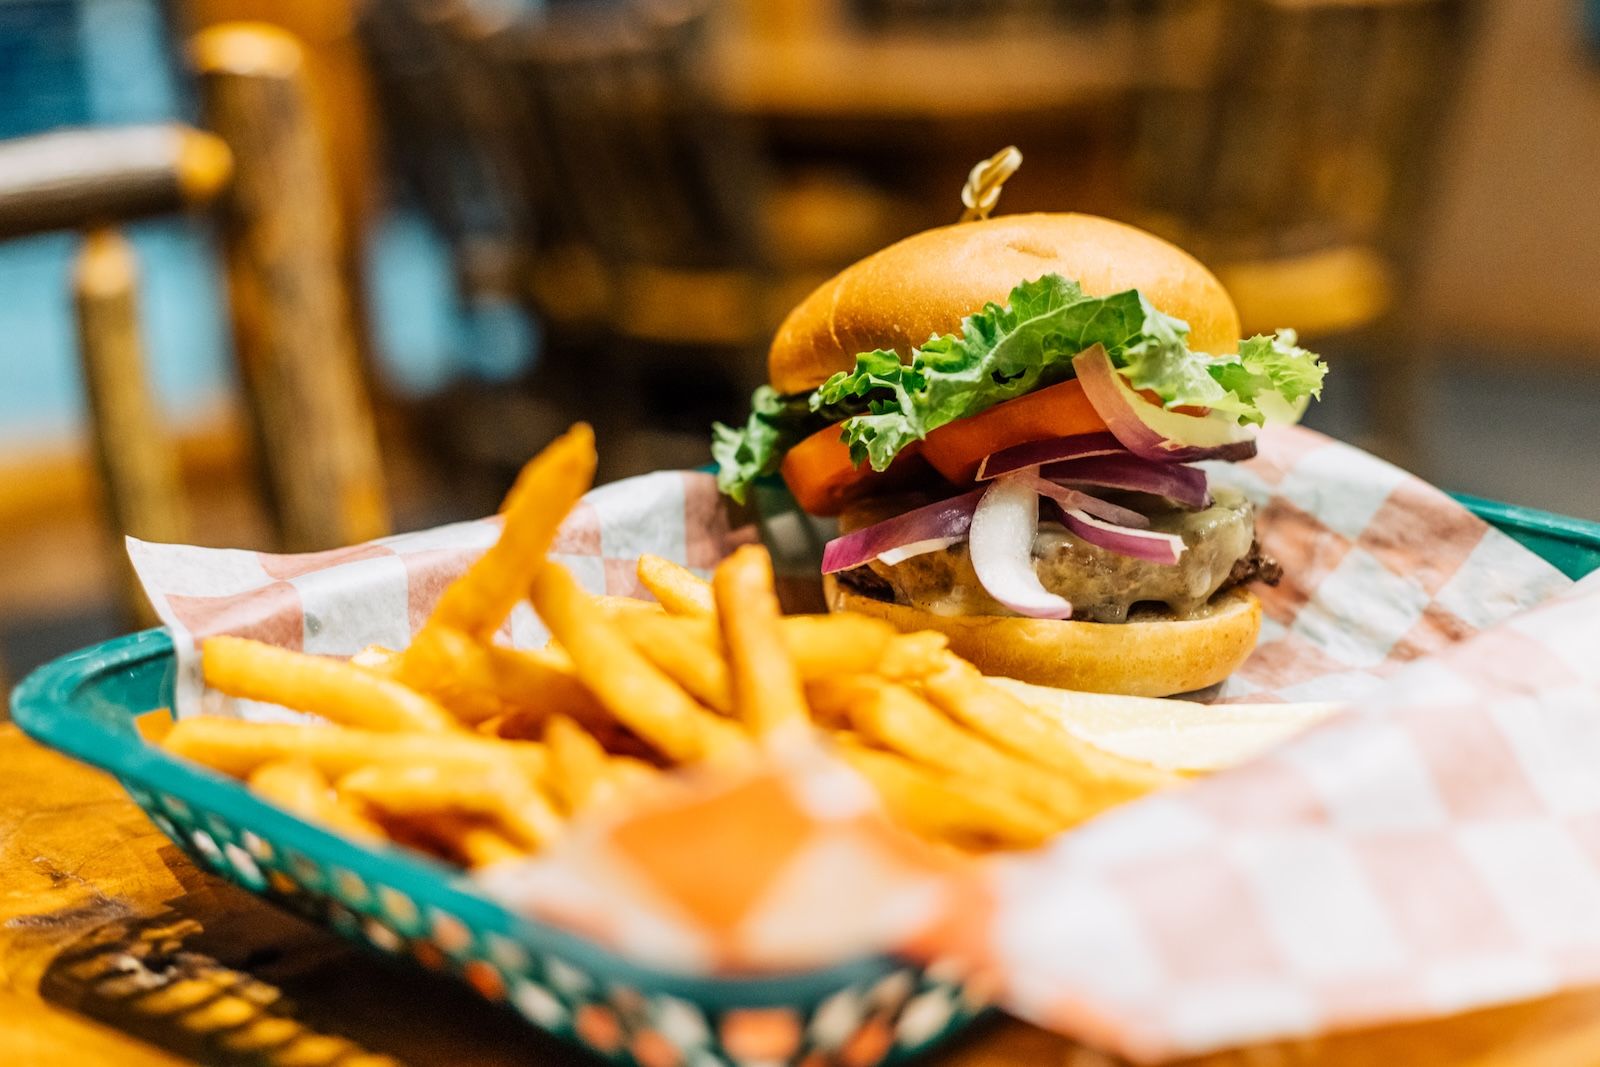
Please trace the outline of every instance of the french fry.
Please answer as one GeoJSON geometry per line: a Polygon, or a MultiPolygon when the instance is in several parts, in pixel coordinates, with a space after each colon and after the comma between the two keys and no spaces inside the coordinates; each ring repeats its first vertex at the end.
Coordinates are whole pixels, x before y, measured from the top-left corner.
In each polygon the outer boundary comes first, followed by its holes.
{"type": "Polygon", "coordinates": [[[512,841],[500,827],[497,819],[454,812],[434,812],[403,817],[381,813],[383,830],[395,842],[474,869],[528,856],[531,850],[512,841]]]}
{"type": "Polygon", "coordinates": [[[781,631],[781,612],[776,594],[770,556],[760,545],[743,545],[727,557],[714,571],[712,586],[731,679],[735,714],[759,735],[789,724],[808,721],[809,715],[801,679],[781,631]]]}
{"type": "MultiPolygon", "coordinates": [[[[604,718],[592,723],[574,718],[581,726],[598,740],[606,751],[614,756],[625,756],[654,768],[671,765],[659,751],[625,725],[614,720],[607,713],[604,718]]],[[[516,713],[509,714],[501,721],[498,736],[503,739],[541,742],[551,714],[550,708],[531,709],[526,716],[516,713]]]]}
{"type": "Polygon", "coordinates": [[[625,755],[612,755],[607,765],[607,776],[618,793],[623,794],[634,792],[647,787],[658,780],[661,774],[659,769],[641,760],[625,755]]]}
{"type": "Polygon", "coordinates": [[[896,635],[889,643],[877,667],[877,673],[888,679],[902,681],[919,679],[941,669],[946,661],[948,638],[935,630],[896,635]]]}
{"type": "Polygon", "coordinates": [[[836,738],[842,757],[873,784],[891,817],[914,832],[966,849],[1027,848],[1043,842],[1059,829],[1058,824],[1040,810],[985,782],[944,775],[900,755],[871,748],[847,733],[836,738]]]}
{"type": "Polygon", "coordinates": [[[178,720],[162,744],[169,751],[234,777],[244,778],[264,763],[289,759],[304,759],[333,779],[366,765],[451,765],[466,774],[485,773],[511,766],[524,776],[540,778],[548,771],[548,752],[541,743],[526,741],[498,741],[467,734],[382,733],[330,725],[257,723],[209,716],[178,720]]]}
{"type": "Polygon", "coordinates": [[[141,739],[147,743],[158,745],[164,741],[175,721],[170,708],[160,707],[137,715],[133,721],[134,727],[141,739]]]}
{"type": "Polygon", "coordinates": [[[1062,726],[986,680],[975,667],[950,655],[940,670],[921,679],[922,688],[928,699],[952,718],[996,744],[1033,763],[1063,773],[1089,787],[1109,805],[1185,781],[1181,775],[1120,757],[1084,742],[1062,726]]]}
{"type": "Polygon", "coordinates": [[[574,721],[562,715],[555,715],[546,724],[544,739],[550,754],[551,767],[549,777],[552,790],[570,815],[613,788],[608,776],[608,755],[598,741],[574,721]]]}
{"type": "MultiPolygon", "coordinates": [[[[489,663],[496,692],[509,709],[504,730],[510,730],[510,720],[541,725],[551,714],[560,713],[568,715],[593,732],[602,729],[613,721],[609,712],[579,678],[570,657],[562,650],[551,647],[536,649],[511,649],[496,645],[482,646],[489,663]]],[[[536,736],[536,730],[527,733],[505,732],[501,736],[536,736]]]]}
{"type": "MultiPolygon", "coordinates": [[[[784,644],[803,680],[873,672],[887,656],[919,675],[927,665],[926,658],[944,650],[943,635],[900,634],[888,624],[865,616],[846,613],[827,615],[798,615],[781,617],[780,630],[784,644]],[[898,642],[907,642],[904,651],[897,652],[898,642]]],[[[701,701],[721,711],[731,712],[731,691],[722,687],[726,672],[717,620],[711,617],[641,617],[631,615],[616,621],[637,647],[701,701]],[[692,652],[680,646],[692,639],[699,648],[692,652]]]]}
{"type": "Polygon", "coordinates": [[[734,714],[732,683],[716,630],[710,620],[657,614],[627,614],[614,620],[636,649],[702,703],[726,715],[734,714]]]}
{"type": "MultiPolygon", "coordinates": [[[[579,423],[553,442],[525,466],[506,499],[500,537],[459,579],[447,586],[424,627],[444,626],[487,640],[519,600],[545,558],[560,524],[592,483],[596,461],[593,433],[587,424],[579,423]]],[[[402,664],[401,678],[409,678],[409,650],[402,664]]]]}
{"type": "Polygon", "coordinates": [[[562,828],[561,818],[547,800],[520,775],[504,767],[479,775],[463,775],[449,766],[419,764],[407,766],[367,766],[340,777],[335,786],[341,795],[354,797],[389,815],[408,817],[443,812],[455,812],[492,818],[498,822],[512,840],[531,849],[541,848],[559,838],[562,828]]]}
{"type": "Polygon", "coordinates": [[[611,717],[577,677],[569,657],[555,648],[522,650],[478,642],[460,632],[437,626],[416,635],[417,651],[409,667],[413,683],[439,701],[465,723],[479,726],[488,719],[501,718],[498,735],[536,737],[549,715],[564,713],[595,729],[611,717]]]}
{"type": "Polygon", "coordinates": [[[625,617],[638,615],[659,616],[667,614],[661,603],[631,597],[611,595],[595,596],[596,605],[607,618],[614,621],[625,617]]]}
{"type": "Polygon", "coordinates": [[[339,832],[368,839],[381,839],[383,834],[380,828],[362,814],[339,801],[330,782],[314,764],[305,759],[292,758],[277,760],[263,764],[250,774],[247,784],[259,795],[290,812],[339,832]]]}
{"type": "Polygon", "coordinates": [[[782,624],[784,642],[801,676],[806,679],[834,677],[841,675],[865,673],[875,670],[897,636],[897,631],[887,623],[861,615],[841,613],[826,615],[799,615],[786,617],[782,624]]]}
{"type": "Polygon", "coordinates": [[[709,618],[715,614],[715,603],[710,585],[682,566],[653,554],[644,554],[639,557],[636,570],[639,580],[656,598],[667,612],[674,615],[709,618]]]}
{"type": "Polygon", "coordinates": [[[532,584],[531,599],[538,614],[571,657],[581,679],[613,716],[673,760],[689,761],[739,749],[746,741],[736,726],[703,707],[636,650],[613,622],[609,622],[567,571],[557,564],[546,564],[532,584]]]}
{"type": "Polygon", "coordinates": [[[350,658],[350,663],[379,674],[392,675],[398,670],[401,652],[379,645],[373,644],[365,647],[350,658]]]}
{"type": "Polygon", "coordinates": [[[467,865],[476,870],[499,863],[522,858],[527,854],[527,850],[520,847],[494,827],[470,820],[463,820],[454,830],[455,843],[467,865]]]}
{"type": "Polygon", "coordinates": [[[339,724],[373,730],[447,732],[458,726],[439,704],[392,679],[330,657],[312,656],[240,637],[218,636],[206,639],[202,646],[202,670],[207,685],[230,695],[274,703],[317,714],[339,724]]]}
{"type": "Polygon", "coordinates": [[[499,693],[494,668],[490,661],[488,648],[461,631],[441,624],[425,626],[416,633],[402,660],[396,667],[403,682],[435,700],[466,725],[474,725],[506,713],[507,703],[499,693]]]}
{"type": "Polygon", "coordinates": [[[1005,752],[950,720],[907,687],[872,677],[858,676],[812,687],[834,715],[848,718],[858,732],[874,743],[951,774],[974,777],[1000,784],[1021,798],[1053,814],[1063,826],[1082,820],[1088,813],[1083,797],[1074,784],[1005,752]]]}

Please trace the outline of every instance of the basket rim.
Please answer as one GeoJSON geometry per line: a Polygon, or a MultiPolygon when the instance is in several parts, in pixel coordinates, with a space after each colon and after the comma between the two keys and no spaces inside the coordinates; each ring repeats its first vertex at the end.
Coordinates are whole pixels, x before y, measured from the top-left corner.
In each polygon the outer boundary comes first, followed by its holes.
{"type": "Polygon", "coordinates": [[[517,914],[480,890],[466,873],[400,846],[358,844],[270,805],[234,780],[102,727],[82,712],[83,692],[107,676],[175,655],[169,631],[159,628],[124,635],[71,652],[37,668],[16,685],[11,698],[12,717],[22,731],[36,741],[151,791],[175,798],[242,831],[250,831],[325,868],[351,872],[370,885],[396,888],[423,908],[440,910],[477,931],[507,938],[536,953],[551,955],[605,979],[709,1005],[736,999],[740,1006],[785,1005],[806,1001],[911,964],[887,953],[859,956],[823,967],[707,975],[633,960],[614,949],[536,917],[517,914]]]}

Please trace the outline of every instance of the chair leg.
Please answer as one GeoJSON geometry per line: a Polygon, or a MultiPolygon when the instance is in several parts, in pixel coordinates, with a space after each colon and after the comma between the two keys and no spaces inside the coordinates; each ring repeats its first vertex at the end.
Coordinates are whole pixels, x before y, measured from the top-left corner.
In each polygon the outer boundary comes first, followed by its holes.
{"type": "Polygon", "coordinates": [[[187,538],[188,524],[175,451],[164,429],[146,378],[138,330],[136,262],[132,248],[121,235],[110,229],[98,229],[87,234],[75,266],[74,293],[83,376],[90,414],[92,447],[104,490],[112,553],[120,561],[122,610],[128,624],[138,629],[158,622],[129,564],[121,538],[125,533],[157,541],[180,542],[187,538]]]}
{"type": "Polygon", "coordinates": [[[223,243],[226,249],[234,343],[284,549],[307,552],[367,540],[388,533],[389,519],[373,414],[363,386],[350,303],[337,253],[340,221],[305,82],[303,50],[290,34],[259,24],[223,24],[197,34],[192,49],[208,124],[228,145],[235,159],[235,180],[222,200],[223,243]]]}

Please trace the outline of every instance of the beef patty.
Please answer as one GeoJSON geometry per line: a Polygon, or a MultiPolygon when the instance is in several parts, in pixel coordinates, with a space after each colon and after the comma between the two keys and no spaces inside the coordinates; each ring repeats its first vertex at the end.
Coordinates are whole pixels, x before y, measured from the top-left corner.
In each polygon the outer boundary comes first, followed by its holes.
{"type": "MultiPolygon", "coordinates": [[[[1075,619],[1113,623],[1125,621],[1134,605],[1162,604],[1179,618],[1194,616],[1219,591],[1256,579],[1276,583],[1282,569],[1261,551],[1254,535],[1253,505],[1233,490],[1217,489],[1210,507],[1192,511],[1147,497],[1126,501],[1151,518],[1151,529],[1180,535],[1187,547],[1175,566],[1131,558],[1088,543],[1055,521],[1042,521],[1032,547],[1034,568],[1043,586],[1071,602],[1075,619]]],[[[874,561],[838,575],[837,579],[861,593],[943,615],[1015,615],[988,595],[976,577],[965,540],[945,549],[920,555],[892,565],[874,561]]],[[[877,520],[871,514],[846,514],[840,524],[848,530],[877,520]]]]}

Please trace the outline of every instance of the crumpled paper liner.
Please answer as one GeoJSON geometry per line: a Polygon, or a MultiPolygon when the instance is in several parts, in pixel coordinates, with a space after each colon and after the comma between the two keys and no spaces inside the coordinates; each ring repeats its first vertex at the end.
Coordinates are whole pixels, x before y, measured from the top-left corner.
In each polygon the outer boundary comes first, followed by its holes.
{"type": "MultiPolygon", "coordinates": [[[[1302,428],[1266,431],[1256,460],[1211,471],[1256,500],[1263,547],[1285,565],[1283,584],[1259,591],[1268,617],[1258,650],[1220,692],[1223,700],[1345,700],[1351,709],[1262,759],[1183,789],[1124,806],[1032,853],[959,863],[886,827],[861,782],[804,744],[732,779],[672,783],[644,808],[583,823],[551,854],[495,873],[485,886],[504,900],[648,961],[697,972],[790,969],[886,950],[959,960],[976,981],[998,983],[1010,1011],[1138,1058],[1154,1059],[1250,1041],[1453,1012],[1600,978],[1600,656],[1600,579],[1577,585],[1432,487],[1364,453],[1302,428]]],[[[130,542],[130,555],[180,651],[179,714],[201,707],[193,642],[214,633],[242,633],[312,652],[347,655],[370,643],[404,646],[444,586],[495,536],[492,518],[325,553],[289,556],[130,542]]],[[[555,554],[593,592],[639,595],[632,562],[653,551],[705,572],[750,531],[731,528],[708,475],[668,471],[595,489],[564,526],[555,554]]],[[[529,646],[545,638],[536,618],[521,604],[500,639],[529,646]]],[[[262,714],[226,701],[210,711],[262,714]]]]}

